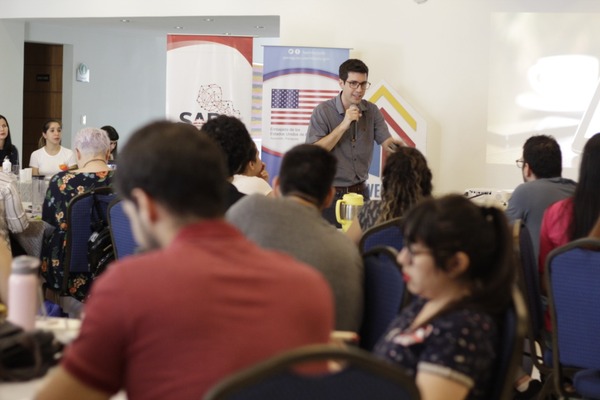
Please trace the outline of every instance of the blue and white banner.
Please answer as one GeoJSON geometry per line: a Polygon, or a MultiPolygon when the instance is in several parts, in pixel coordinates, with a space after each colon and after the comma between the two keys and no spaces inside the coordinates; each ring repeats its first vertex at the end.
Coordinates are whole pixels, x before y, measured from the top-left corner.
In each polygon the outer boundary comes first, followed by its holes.
{"type": "Polygon", "coordinates": [[[318,104],[339,94],[338,73],[339,65],[349,58],[349,49],[276,46],[265,46],[264,51],[263,82],[263,110],[262,159],[266,164],[271,179],[278,174],[283,154],[295,145],[304,143],[312,111],[318,104]]]}

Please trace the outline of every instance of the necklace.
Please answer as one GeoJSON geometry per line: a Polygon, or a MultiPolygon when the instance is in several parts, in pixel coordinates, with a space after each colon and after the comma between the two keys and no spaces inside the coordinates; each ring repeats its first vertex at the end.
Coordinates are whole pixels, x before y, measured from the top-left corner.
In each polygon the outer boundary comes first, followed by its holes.
{"type": "Polygon", "coordinates": [[[107,162],[103,159],[93,159],[88,161],[79,169],[82,169],[86,167],[86,166],[92,162],[96,161],[100,161],[104,163],[105,165],[106,163],[107,162]]]}

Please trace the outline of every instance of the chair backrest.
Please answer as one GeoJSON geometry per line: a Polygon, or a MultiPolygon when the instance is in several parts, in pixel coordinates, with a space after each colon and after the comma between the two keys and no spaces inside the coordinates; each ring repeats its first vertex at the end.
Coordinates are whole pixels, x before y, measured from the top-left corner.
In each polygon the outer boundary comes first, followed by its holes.
{"type": "Polygon", "coordinates": [[[90,272],[88,266],[88,247],[87,242],[92,232],[91,224],[92,220],[92,209],[94,206],[94,196],[99,203],[101,212],[101,218],[107,222],[107,207],[114,197],[113,190],[109,187],[102,187],[86,192],[82,193],[72,198],[67,208],[67,222],[66,245],[64,265],[64,270],[63,293],[66,288],[69,274],[79,272],[90,272]]]}
{"type": "Polygon", "coordinates": [[[566,395],[563,385],[564,368],[587,368],[600,369],[600,341],[597,336],[600,331],[600,289],[600,240],[596,239],[583,238],[571,242],[552,251],[547,257],[545,278],[548,286],[549,304],[553,330],[553,361],[556,390],[566,395]]]}
{"type": "Polygon", "coordinates": [[[363,254],[375,247],[382,246],[389,246],[399,251],[403,246],[402,218],[396,218],[374,226],[364,232],[359,243],[359,251],[363,254]]]}
{"type": "Polygon", "coordinates": [[[396,261],[397,251],[390,247],[375,247],[363,255],[364,269],[364,298],[365,298],[363,319],[359,333],[360,339],[360,347],[366,350],[371,351],[379,339],[386,331],[389,325],[408,300],[408,296],[405,283],[399,266],[396,261]]]}
{"type": "Polygon", "coordinates": [[[284,399],[288,400],[341,399],[349,400],[360,399],[397,400],[420,399],[419,394],[414,382],[402,369],[379,360],[369,353],[355,348],[343,349],[326,345],[313,345],[289,351],[223,380],[206,393],[204,400],[245,400],[284,399]],[[300,372],[297,368],[308,363],[320,362],[319,374],[312,374],[305,369],[300,372]],[[324,372],[323,361],[337,361],[340,367],[331,372],[324,372]]]}
{"type": "Polygon", "coordinates": [[[116,198],[108,205],[108,220],[113,246],[115,250],[115,258],[118,259],[135,253],[137,246],[137,244],[133,236],[129,218],[128,218],[123,209],[123,202],[121,198],[116,198]]]}
{"type": "Polygon", "coordinates": [[[499,352],[492,376],[493,380],[490,389],[488,399],[493,400],[501,400],[513,398],[514,382],[518,367],[521,365],[523,344],[527,328],[527,311],[523,297],[518,287],[514,287],[512,291],[512,302],[501,317],[499,352]]]}
{"type": "Polygon", "coordinates": [[[532,241],[531,236],[526,226],[521,220],[516,220],[513,226],[513,247],[520,267],[517,274],[519,286],[523,294],[528,312],[531,331],[534,340],[539,340],[543,326],[543,308],[541,300],[541,293],[538,266],[532,241]]]}

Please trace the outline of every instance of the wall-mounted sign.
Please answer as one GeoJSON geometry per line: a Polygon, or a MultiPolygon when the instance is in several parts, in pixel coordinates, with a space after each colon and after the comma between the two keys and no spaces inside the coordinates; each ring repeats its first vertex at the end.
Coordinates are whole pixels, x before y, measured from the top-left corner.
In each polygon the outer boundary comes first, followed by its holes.
{"type": "Polygon", "coordinates": [[[37,74],[36,77],[36,81],[39,82],[49,82],[50,80],[50,74],[37,74]]]}

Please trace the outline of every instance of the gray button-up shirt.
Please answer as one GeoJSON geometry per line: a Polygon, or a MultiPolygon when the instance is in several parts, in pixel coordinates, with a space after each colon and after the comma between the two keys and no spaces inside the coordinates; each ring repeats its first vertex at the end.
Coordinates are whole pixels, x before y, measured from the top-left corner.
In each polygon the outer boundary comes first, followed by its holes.
{"type": "MultiPolygon", "coordinates": [[[[334,180],[334,186],[350,186],[367,180],[369,168],[373,157],[374,141],[380,144],[391,136],[383,116],[376,105],[363,99],[359,105],[362,115],[355,126],[353,123],[331,151],[338,161],[337,171],[334,180]]],[[[306,143],[313,144],[334,130],[344,120],[345,112],[340,95],[339,95],[318,105],[313,111],[307,133],[306,143]]]]}

